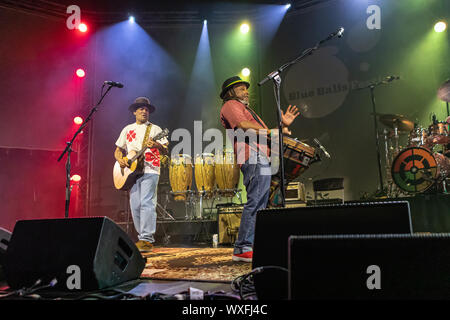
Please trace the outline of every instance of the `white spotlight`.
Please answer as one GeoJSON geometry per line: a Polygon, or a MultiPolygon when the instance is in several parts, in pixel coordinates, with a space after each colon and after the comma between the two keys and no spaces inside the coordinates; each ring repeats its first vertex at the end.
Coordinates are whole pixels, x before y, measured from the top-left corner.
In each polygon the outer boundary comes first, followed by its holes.
{"type": "Polygon", "coordinates": [[[203,22],[204,26],[205,25],[207,24],[207,20],[205,19],[203,22]]]}
{"type": "Polygon", "coordinates": [[[288,10],[291,6],[291,4],[289,3],[285,5],[286,10],[288,10]]]}
{"type": "Polygon", "coordinates": [[[250,69],[246,67],[247,68],[243,68],[241,72],[241,73],[244,77],[248,77],[250,74],[250,69]]]}
{"type": "Polygon", "coordinates": [[[130,16],[128,20],[129,20],[130,23],[135,23],[135,17],[134,16],[130,16]]]}

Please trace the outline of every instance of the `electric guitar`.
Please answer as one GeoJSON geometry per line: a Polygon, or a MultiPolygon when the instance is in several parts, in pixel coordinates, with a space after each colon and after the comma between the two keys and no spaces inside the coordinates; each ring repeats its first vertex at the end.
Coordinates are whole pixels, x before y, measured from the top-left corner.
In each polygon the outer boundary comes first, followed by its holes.
{"type": "MultiPolygon", "coordinates": [[[[134,151],[130,151],[123,159],[127,162],[127,167],[121,167],[118,161],[116,161],[113,170],[113,178],[116,189],[121,190],[129,190],[134,184],[139,177],[143,175],[143,171],[144,161],[142,161],[142,157],[145,151],[149,147],[145,146],[138,152],[134,151]]],[[[155,141],[167,137],[169,134],[169,130],[166,128],[161,132],[151,139],[155,141]]]]}

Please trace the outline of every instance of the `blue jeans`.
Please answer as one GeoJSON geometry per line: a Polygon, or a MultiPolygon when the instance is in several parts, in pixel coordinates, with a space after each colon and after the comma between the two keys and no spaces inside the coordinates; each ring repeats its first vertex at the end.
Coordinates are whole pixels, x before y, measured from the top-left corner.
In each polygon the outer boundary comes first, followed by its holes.
{"type": "Polygon", "coordinates": [[[157,187],[159,178],[159,174],[154,174],[146,173],[138,179],[131,189],[130,192],[130,204],[134,225],[138,235],[138,239],[154,243],[154,234],[156,230],[156,221],[157,187]]]}
{"type": "Polygon", "coordinates": [[[269,196],[271,179],[270,170],[270,165],[266,157],[258,155],[257,160],[252,162],[249,160],[244,163],[241,168],[243,175],[243,182],[246,188],[247,194],[247,202],[244,206],[239,229],[238,238],[234,245],[234,254],[239,254],[253,250],[254,232],[255,230],[256,214],[258,210],[266,208],[269,196]]]}

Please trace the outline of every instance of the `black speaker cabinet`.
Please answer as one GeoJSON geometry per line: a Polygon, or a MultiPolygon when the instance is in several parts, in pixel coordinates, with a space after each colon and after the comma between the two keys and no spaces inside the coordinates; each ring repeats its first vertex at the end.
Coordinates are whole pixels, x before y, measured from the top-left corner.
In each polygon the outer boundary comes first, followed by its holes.
{"type": "Polygon", "coordinates": [[[7,230],[0,227],[0,280],[4,279],[3,265],[5,260],[6,252],[11,236],[11,233],[7,230]]]}
{"type": "Polygon", "coordinates": [[[317,236],[290,236],[288,261],[289,277],[289,298],[293,300],[300,299],[450,299],[450,249],[450,234],[411,235],[401,234],[391,235],[339,235],[317,236]]]}
{"type": "MultiPolygon", "coordinates": [[[[288,268],[288,238],[292,235],[375,234],[410,234],[412,231],[409,204],[406,200],[396,202],[379,202],[357,203],[334,205],[291,208],[267,209],[258,211],[256,219],[253,259],[252,267],[275,266],[288,268]]],[[[255,288],[259,299],[272,299],[283,300],[288,298],[288,279],[287,272],[270,268],[254,276],[255,288]]]]}
{"type": "Polygon", "coordinates": [[[15,226],[7,249],[5,263],[5,272],[8,285],[13,289],[32,286],[39,278],[45,284],[56,278],[58,282],[55,288],[62,290],[74,290],[87,291],[107,288],[139,277],[145,266],[145,260],[134,244],[123,230],[107,217],[95,217],[91,218],[84,218],[25,220],[18,221],[15,226]]]}

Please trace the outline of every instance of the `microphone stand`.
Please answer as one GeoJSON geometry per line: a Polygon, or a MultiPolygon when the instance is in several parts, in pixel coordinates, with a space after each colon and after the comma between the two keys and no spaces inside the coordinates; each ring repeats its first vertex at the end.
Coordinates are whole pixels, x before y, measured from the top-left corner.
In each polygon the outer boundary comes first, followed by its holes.
{"type": "Polygon", "coordinates": [[[336,36],[341,37],[344,30],[345,29],[341,28],[339,30],[329,35],[327,38],[320,41],[313,47],[309,48],[305,50],[297,57],[293,60],[283,65],[277,69],[268,74],[265,78],[258,83],[258,87],[262,85],[269,80],[272,80],[274,85],[274,92],[277,108],[278,132],[279,143],[280,169],[280,179],[281,199],[282,207],[285,207],[285,180],[284,157],[283,135],[282,130],[281,105],[281,96],[280,91],[282,79],[281,78],[281,73],[290,66],[298,62],[315,51],[325,42],[335,37],[336,36]]]}
{"type": "Polygon", "coordinates": [[[65,218],[69,217],[70,196],[72,189],[70,185],[70,177],[71,163],[70,158],[72,150],[72,145],[75,139],[91,119],[93,113],[97,111],[98,106],[100,105],[107,93],[111,90],[112,86],[109,86],[105,93],[102,92],[106,84],[103,84],[101,97],[97,104],[92,108],[89,114],[85,120],[79,128],[75,133],[70,141],[66,142],[67,146],[57,160],[58,162],[61,160],[65,153],[67,153],[67,158],[65,167],[66,171],[66,181],[65,204],[65,218]]]}
{"type": "Polygon", "coordinates": [[[388,76],[388,80],[383,80],[378,82],[374,82],[365,87],[357,88],[357,90],[367,89],[368,88],[370,89],[370,93],[374,118],[375,141],[376,142],[377,154],[378,171],[379,179],[379,186],[376,195],[382,196],[386,195],[384,185],[381,166],[381,158],[379,142],[378,123],[377,118],[375,99],[374,91],[375,87],[383,84],[387,84],[393,80],[397,80],[399,78],[389,78],[388,76]]]}

